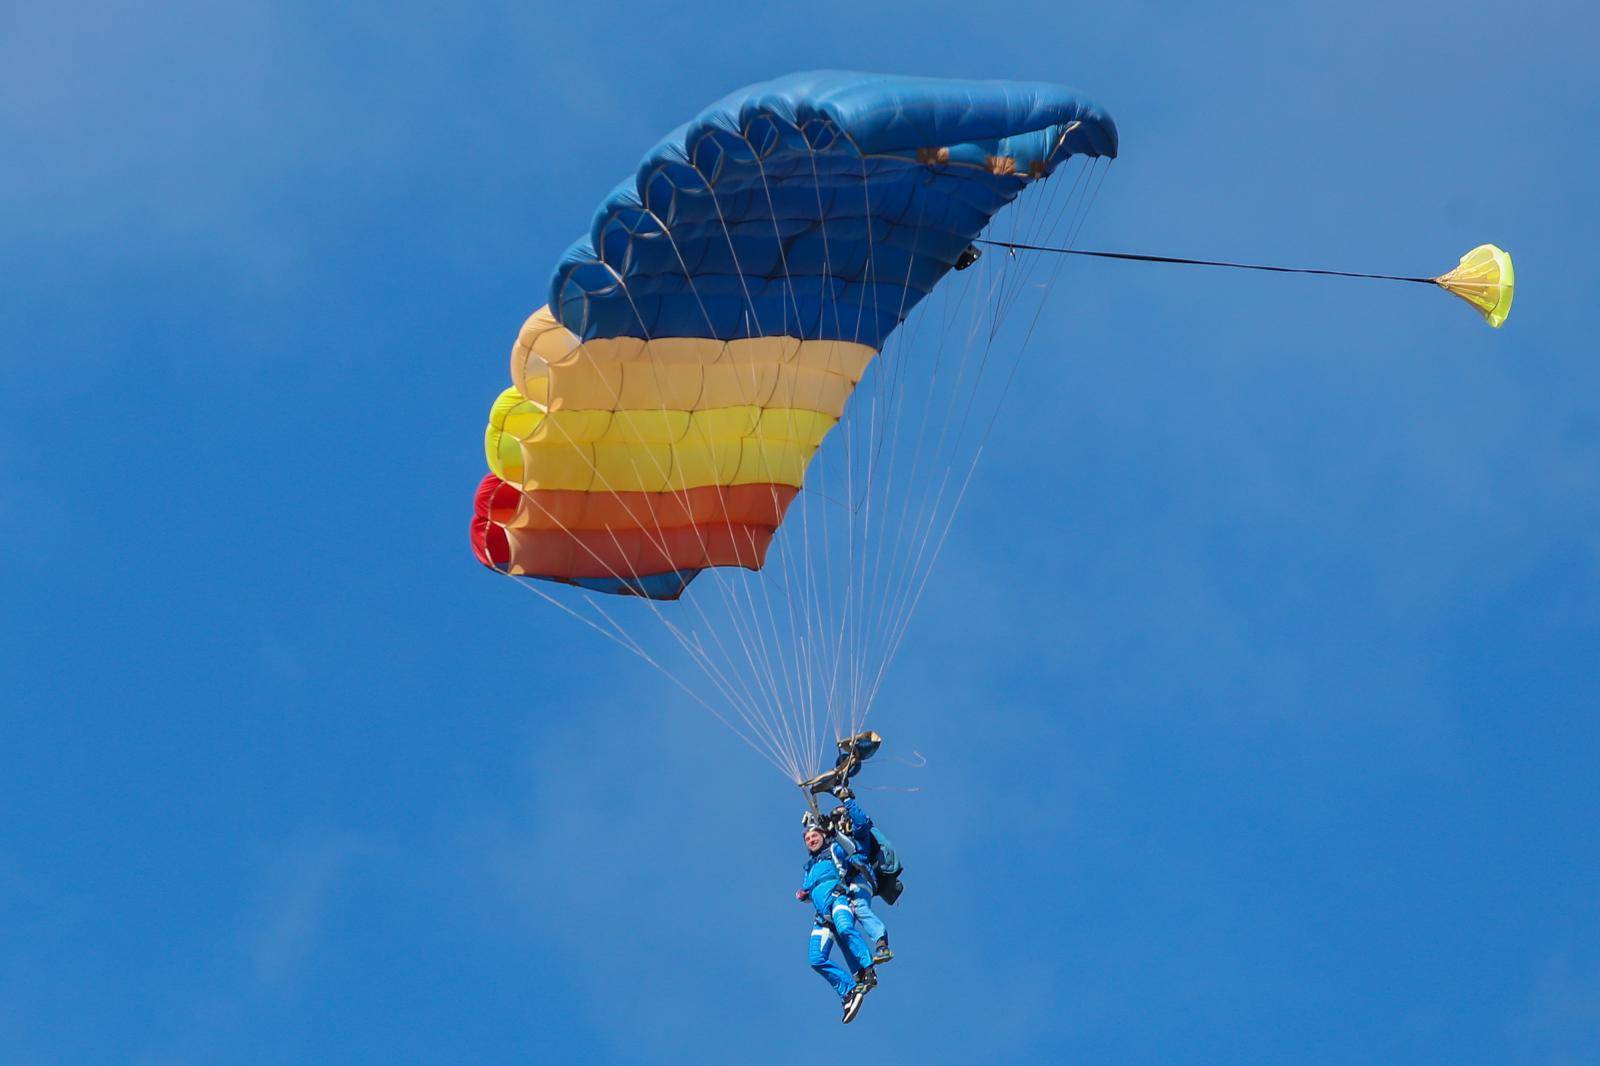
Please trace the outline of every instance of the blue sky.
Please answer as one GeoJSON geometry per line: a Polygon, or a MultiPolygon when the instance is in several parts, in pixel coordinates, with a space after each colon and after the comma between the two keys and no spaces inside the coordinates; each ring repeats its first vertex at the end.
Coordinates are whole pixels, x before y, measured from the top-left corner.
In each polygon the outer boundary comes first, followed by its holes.
{"type": "Polygon", "coordinates": [[[1600,1059],[1596,710],[1600,705],[1600,373],[1595,358],[1596,15],[1588,5],[1270,4],[684,4],[550,6],[92,4],[9,11],[0,38],[0,338],[0,725],[0,1057],[9,1063],[792,1062],[855,1054],[888,1061],[1577,1063],[1600,1059]],[[1069,82],[1103,102],[1121,125],[1122,149],[1082,237],[1086,246],[1428,274],[1483,240],[1512,250],[1523,282],[1514,317],[1496,333],[1451,298],[1410,287],[1103,263],[1074,263],[1056,293],[875,719],[927,767],[886,769],[871,802],[907,859],[909,891],[890,917],[899,957],[850,1031],[805,963],[795,793],[717,724],[639,663],[473,562],[465,539],[484,411],[504,380],[507,345],[594,205],[659,135],[730,89],[789,70],[822,67],[1069,82]],[[990,515],[1029,518],[999,551],[990,515]]]}

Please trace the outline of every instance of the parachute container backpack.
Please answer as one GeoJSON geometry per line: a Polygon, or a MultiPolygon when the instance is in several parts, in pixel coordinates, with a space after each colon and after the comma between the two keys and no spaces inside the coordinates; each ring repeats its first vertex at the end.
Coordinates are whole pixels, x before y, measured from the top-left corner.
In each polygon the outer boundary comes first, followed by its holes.
{"type": "MultiPolygon", "coordinates": [[[[792,75],[734,92],[665,136],[600,204],[586,232],[555,262],[546,299],[528,318],[510,351],[510,384],[491,405],[484,443],[490,472],[478,487],[470,537],[478,559],[644,659],[799,785],[832,763],[838,743],[861,733],[961,506],[1063,259],[974,253],[979,237],[1072,245],[1118,146],[1111,117],[1074,90],[1047,83],[951,80],[824,71],[792,75]]],[[[995,529],[994,551],[1005,553],[1004,528],[995,529]]]]}

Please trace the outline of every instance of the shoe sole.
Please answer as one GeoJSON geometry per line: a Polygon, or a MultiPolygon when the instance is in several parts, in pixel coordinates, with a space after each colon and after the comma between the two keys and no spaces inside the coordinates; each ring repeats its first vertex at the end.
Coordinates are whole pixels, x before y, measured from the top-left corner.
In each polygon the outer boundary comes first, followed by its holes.
{"type": "Polygon", "coordinates": [[[843,1024],[849,1024],[858,1015],[864,1000],[864,994],[853,992],[849,1003],[845,1010],[842,1020],[843,1024]]]}

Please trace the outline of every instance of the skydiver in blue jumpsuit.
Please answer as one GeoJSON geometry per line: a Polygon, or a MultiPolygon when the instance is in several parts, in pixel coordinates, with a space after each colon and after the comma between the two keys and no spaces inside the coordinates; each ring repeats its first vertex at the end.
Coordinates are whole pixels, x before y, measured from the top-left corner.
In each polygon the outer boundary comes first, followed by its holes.
{"type": "Polygon", "coordinates": [[[866,861],[864,856],[854,854],[839,841],[829,839],[822,819],[807,811],[804,820],[804,839],[809,854],[805,865],[802,886],[796,893],[796,900],[812,902],[815,913],[815,926],[810,937],[809,956],[811,966],[829,982],[840,997],[845,1024],[854,1019],[866,994],[877,982],[871,955],[859,931],[847,886],[866,861]],[[854,981],[844,967],[830,957],[834,940],[839,942],[850,970],[856,974],[854,981]]]}
{"type": "Polygon", "coordinates": [[[847,895],[862,935],[873,950],[873,964],[880,964],[892,960],[893,954],[889,947],[886,926],[871,908],[871,900],[878,890],[876,869],[878,844],[871,831],[874,823],[861,807],[848,787],[841,785],[832,791],[843,804],[831,813],[834,830],[849,839],[855,853],[867,859],[865,863],[856,865],[854,875],[846,881],[847,895]]]}

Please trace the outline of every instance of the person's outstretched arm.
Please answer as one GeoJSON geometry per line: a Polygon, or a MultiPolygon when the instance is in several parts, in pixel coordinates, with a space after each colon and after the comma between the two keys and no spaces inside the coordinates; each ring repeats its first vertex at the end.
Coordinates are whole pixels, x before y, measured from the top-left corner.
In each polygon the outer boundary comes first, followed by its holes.
{"type": "Polygon", "coordinates": [[[851,821],[852,829],[861,832],[869,831],[874,824],[871,818],[864,810],[852,794],[842,800],[851,821]]]}

